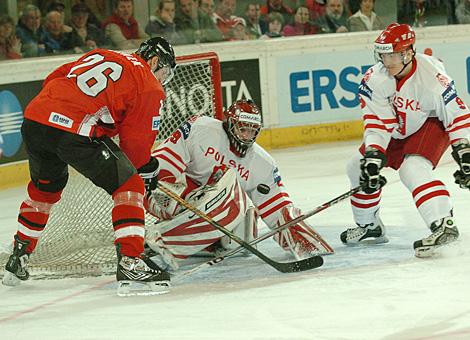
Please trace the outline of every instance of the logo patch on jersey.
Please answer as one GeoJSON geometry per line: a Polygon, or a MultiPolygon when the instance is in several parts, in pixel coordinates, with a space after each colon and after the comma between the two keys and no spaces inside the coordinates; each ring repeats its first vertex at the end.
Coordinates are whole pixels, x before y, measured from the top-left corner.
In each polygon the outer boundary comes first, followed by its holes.
{"type": "Polygon", "coordinates": [[[55,112],[52,112],[49,118],[49,122],[50,122],[57,125],[69,128],[71,128],[73,124],[73,120],[66,116],[55,112]]]}
{"type": "Polygon", "coordinates": [[[281,181],[281,177],[278,169],[277,166],[275,169],[274,167],[273,174],[274,182],[277,183],[279,183],[281,181]]]}
{"type": "Polygon", "coordinates": [[[445,104],[446,105],[457,97],[457,92],[453,80],[442,94],[443,99],[445,104]]]}
{"type": "Polygon", "coordinates": [[[224,197],[226,193],[226,188],[223,189],[223,190],[212,199],[208,202],[207,202],[205,206],[205,210],[207,211],[219,201],[220,201],[220,199],[224,197]]]}
{"type": "Polygon", "coordinates": [[[154,131],[158,131],[160,127],[160,123],[161,119],[160,116],[155,116],[153,117],[152,118],[152,130],[154,131]]]}
{"type": "Polygon", "coordinates": [[[360,94],[372,100],[372,95],[373,91],[372,90],[366,83],[363,78],[360,84],[358,90],[359,94],[360,94]]]}
{"type": "Polygon", "coordinates": [[[439,73],[436,76],[436,77],[442,86],[446,88],[450,86],[451,82],[447,77],[439,73]]]}
{"type": "Polygon", "coordinates": [[[191,124],[188,122],[187,122],[180,126],[179,130],[180,130],[182,134],[184,139],[186,140],[189,136],[191,129],[191,124]]]}
{"type": "Polygon", "coordinates": [[[365,82],[368,82],[373,73],[373,68],[371,68],[373,67],[369,68],[363,78],[364,83],[365,82]]]}

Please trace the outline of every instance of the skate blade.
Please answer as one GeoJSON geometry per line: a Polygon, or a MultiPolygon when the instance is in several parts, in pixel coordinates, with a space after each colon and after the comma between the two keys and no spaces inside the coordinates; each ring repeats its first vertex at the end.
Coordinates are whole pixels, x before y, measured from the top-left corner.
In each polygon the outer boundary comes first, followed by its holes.
{"type": "Polygon", "coordinates": [[[452,241],[444,244],[439,244],[431,246],[425,246],[419,247],[415,249],[415,256],[419,258],[429,258],[443,255],[443,256],[447,255],[452,256],[454,252],[458,252],[458,247],[459,243],[456,239],[452,241]]]}
{"type": "Polygon", "coordinates": [[[2,281],[2,284],[6,286],[16,286],[20,285],[21,281],[17,276],[6,270],[5,271],[2,281]]]}
{"type": "Polygon", "coordinates": [[[158,295],[165,294],[169,292],[171,286],[169,281],[149,282],[122,281],[121,281],[119,281],[118,284],[117,295],[122,297],[133,296],[145,296],[158,295]]]}
{"type": "Polygon", "coordinates": [[[388,243],[389,241],[389,239],[385,236],[381,236],[383,237],[365,239],[361,241],[352,243],[345,243],[345,245],[354,247],[354,246],[373,245],[388,243]]]}

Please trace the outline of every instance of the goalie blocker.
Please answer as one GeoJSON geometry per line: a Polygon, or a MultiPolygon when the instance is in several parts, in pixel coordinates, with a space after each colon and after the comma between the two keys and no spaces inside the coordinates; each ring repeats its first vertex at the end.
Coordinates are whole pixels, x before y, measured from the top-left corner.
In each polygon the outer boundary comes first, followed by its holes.
{"type": "MultiPolygon", "coordinates": [[[[154,261],[163,268],[176,270],[182,262],[190,256],[199,255],[203,253],[213,256],[217,256],[224,252],[237,248],[238,244],[191,211],[172,207],[171,209],[176,212],[174,218],[163,220],[152,226],[147,226],[145,240],[154,261]]],[[[248,197],[239,184],[234,169],[228,169],[217,183],[200,187],[193,190],[186,195],[185,200],[192,205],[209,216],[216,222],[248,243],[257,237],[257,222],[256,209],[252,206],[248,197]]],[[[300,246],[297,243],[302,242],[306,249],[305,256],[327,254],[333,252],[330,246],[309,226],[304,221],[292,227],[296,231],[292,234],[288,229],[281,232],[275,238],[286,251],[300,246]]],[[[283,212],[283,223],[292,219],[293,214],[300,214],[298,210],[285,208],[283,212]]],[[[161,199],[161,193],[156,191],[149,198],[149,208],[155,208],[160,207],[154,202],[161,199]]],[[[165,184],[181,192],[183,186],[175,184],[165,184]]],[[[161,209],[149,212],[157,215],[162,213],[161,209]]],[[[168,218],[168,212],[163,212],[164,217],[168,218]]],[[[296,259],[300,258],[297,254],[296,259]]]]}

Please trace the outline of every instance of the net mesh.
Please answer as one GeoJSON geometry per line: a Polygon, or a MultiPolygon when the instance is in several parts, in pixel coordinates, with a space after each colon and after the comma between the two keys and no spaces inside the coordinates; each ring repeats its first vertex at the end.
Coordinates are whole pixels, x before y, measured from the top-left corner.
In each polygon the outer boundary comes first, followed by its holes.
{"type": "MultiPolygon", "coordinates": [[[[69,181],[63,192],[61,201],[54,206],[47,226],[41,237],[35,250],[30,258],[30,271],[33,276],[48,278],[56,277],[101,275],[114,272],[116,265],[116,255],[113,243],[114,239],[111,216],[113,205],[111,197],[102,189],[95,186],[87,179],[72,170],[69,181]]],[[[217,116],[220,111],[220,80],[215,75],[220,71],[218,62],[215,54],[187,56],[177,59],[178,66],[171,82],[165,87],[167,98],[163,105],[160,132],[156,142],[160,142],[165,139],[192,115],[204,115],[217,116]]],[[[0,263],[6,263],[9,255],[6,251],[0,254],[0,263]]],[[[146,225],[154,224],[156,219],[147,213],[146,218],[146,225]]]]}

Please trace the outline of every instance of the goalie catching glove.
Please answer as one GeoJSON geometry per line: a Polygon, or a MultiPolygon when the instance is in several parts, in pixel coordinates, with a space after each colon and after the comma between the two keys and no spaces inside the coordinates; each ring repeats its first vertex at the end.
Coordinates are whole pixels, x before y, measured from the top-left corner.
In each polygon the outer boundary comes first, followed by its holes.
{"type": "Polygon", "coordinates": [[[462,189],[470,189],[470,144],[466,139],[456,144],[452,145],[452,156],[459,166],[461,170],[458,170],[454,173],[455,183],[459,185],[462,189]]]}
{"type": "MultiPolygon", "coordinates": [[[[289,251],[298,259],[301,259],[313,256],[331,254],[335,251],[332,248],[309,224],[304,220],[288,228],[283,230],[274,236],[274,238],[284,250],[289,251]]],[[[278,226],[287,223],[301,215],[300,209],[291,206],[282,208],[281,212],[283,217],[277,222],[278,226]]]]}

